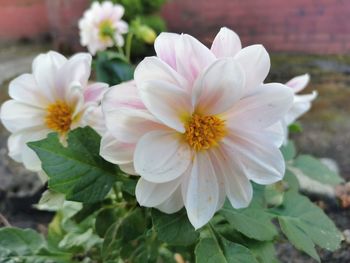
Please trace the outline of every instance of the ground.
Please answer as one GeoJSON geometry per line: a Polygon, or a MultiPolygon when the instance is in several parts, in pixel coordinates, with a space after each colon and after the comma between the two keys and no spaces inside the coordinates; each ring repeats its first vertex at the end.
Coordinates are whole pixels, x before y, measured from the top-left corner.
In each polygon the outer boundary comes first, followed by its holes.
{"type": "MultiPolygon", "coordinates": [[[[320,95],[314,103],[311,111],[300,120],[304,132],[293,135],[300,152],[312,154],[319,157],[326,157],[334,159],[338,164],[342,175],[346,181],[350,181],[350,102],[350,56],[318,56],[287,54],[273,54],[272,59],[272,67],[269,81],[285,82],[294,76],[308,72],[311,76],[311,83],[305,92],[310,92],[315,89],[320,95]]],[[[42,230],[52,217],[49,213],[39,212],[31,207],[38,200],[40,193],[44,188],[35,174],[28,172],[20,165],[8,158],[7,153],[7,138],[9,133],[0,125],[0,211],[13,225],[21,227],[30,227],[42,230]]],[[[20,73],[30,71],[31,60],[39,52],[47,50],[47,46],[26,45],[22,46],[0,47],[0,104],[8,98],[7,94],[8,80],[20,73]]],[[[331,200],[330,202],[325,201],[326,211],[335,221],[337,225],[342,231],[350,228],[350,210],[340,208],[335,201],[331,200]]],[[[282,262],[301,263],[315,262],[293,249],[290,244],[282,242],[278,247],[278,255],[282,262]]],[[[347,243],[344,243],[341,249],[334,253],[320,251],[322,258],[322,262],[335,263],[345,263],[350,262],[350,254],[347,243]]]]}

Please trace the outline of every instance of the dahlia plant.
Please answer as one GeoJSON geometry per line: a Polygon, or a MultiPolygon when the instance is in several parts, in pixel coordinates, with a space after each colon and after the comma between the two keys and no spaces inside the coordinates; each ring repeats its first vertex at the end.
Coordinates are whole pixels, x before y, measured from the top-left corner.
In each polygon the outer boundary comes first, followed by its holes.
{"type": "MultiPolygon", "coordinates": [[[[33,63],[33,73],[21,75],[10,83],[9,91],[11,99],[1,106],[1,121],[11,133],[8,143],[10,156],[30,169],[46,176],[48,189],[36,207],[56,212],[45,237],[34,231],[8,227],[0,229],[0,262],[199,262],[218,263],[223,262],[276,263],[275,244],[287,240],[297,248],[320,262],[315,246],[334,251],[339,247],[342,236],[334,224],[320,208],[300,193],[296,173],[328,185],[335,185],[342,182],[340,176],[312,156],[297,154],[293,142],[288,139],[288,126],[309,109],[317,94],[295,95],[308,84],[309,75],[299,76],[286,83],[264,83],[270,69],[270,56],[262,45],[253,45],[242,48],[239,37],[230,29],[222,28],[215,38],[210,49],[188,34],[161,33],[154,42],[156,56],[144,58],[136,67],[132,80],[108,88],[109,84],[89,82],[92,56],[81,53],[68,59],[55,52],[39,55],[33,63]]],[[[125,29],[126,25],[120,21],[115,23],[98,20],[99,27],[110,26],[118,40],[118,25],[125,29]]],[[[86,32],[95,36],[85,38],[88,46],[98,47],[94,40],[101,37],[92,29],[86,32]]],[[[110,7],[110,17],[121,18],[122,9],[110,7]]]]}

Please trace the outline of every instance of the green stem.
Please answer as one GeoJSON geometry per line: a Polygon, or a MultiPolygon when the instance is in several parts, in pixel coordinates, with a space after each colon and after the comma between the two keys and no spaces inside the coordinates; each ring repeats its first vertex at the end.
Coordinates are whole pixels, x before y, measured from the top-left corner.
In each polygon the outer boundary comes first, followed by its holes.
{"type": "Polygon", "coordinates": [[[133,33],[129,32],[131,33],[128,33],[126,41],[126,45],[125,50],[126,57],[129,63],[130,63],[131,50],[131,46],[133,37],[133,33]]]}

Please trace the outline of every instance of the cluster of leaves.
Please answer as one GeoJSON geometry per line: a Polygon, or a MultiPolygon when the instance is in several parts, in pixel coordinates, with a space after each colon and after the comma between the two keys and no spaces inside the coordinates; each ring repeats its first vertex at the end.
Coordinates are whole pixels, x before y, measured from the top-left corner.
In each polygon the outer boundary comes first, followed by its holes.
{"type": "Polygon", "coordinates": [[[127,262],[175,262],[178,257],[190,262],[211,263],[231,262],[264,263],[279,262],[275,256],[274,244],[287,239],[298,249],[320,261],[315,246],[331,250],[338,249],[342,236],[333,223],[322,210],[299,193],[299,187],[295,172],[320,182],[330,184],[337,184],[341,179],[315,158],[303,155],[296,156],[295,146],[291,143],[282,149],[288,166],[285,180],[269,187],[254,185],[254,196],[251,205],[244,209],[234,209],[227,201],[224,206],[206,226],[196,231],[190,223],[184,209],[175,214],[168,215],[153,209],[139,207],[135,201],[134,192],[137,178],[125,175],[115,166],[105,161],[98,155],[100,140],[99,135],[90,128],[79,128],[69,133],[67,148],[60,144],[57,134],[50,134],[47,139],[28,144],[37,153],[43,164],[43,168],[49,177],[49,187],[51,192],[51,203],[57,201],[57,195],[64,195],[65,200],[49,226],[47,240],[34,231],[11,228],[0,228],[0,262],[56,262],[60,263],[77,262],[104,262],[108,263],[127,262]]]}

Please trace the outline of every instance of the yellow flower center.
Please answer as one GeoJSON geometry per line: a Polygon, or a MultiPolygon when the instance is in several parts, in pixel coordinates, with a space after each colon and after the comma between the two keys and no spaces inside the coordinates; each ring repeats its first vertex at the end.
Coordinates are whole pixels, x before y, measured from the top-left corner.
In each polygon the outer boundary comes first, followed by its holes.
{"type": "Polygon", "coordinates": [[[220,140],[225,136],[226,132],[225,122],[216,116],[204,116],[194,113],[190,119],[185,126],[186,131],[185,132],[185,139],[192,148],[196,151],[206,150],[212,147],[217,145],[220,140]]]}
{"type": "Polygon", "coordinates": [[[53,130],[59,133],[66,133],[70,128],[72,121],[72,114],[73,112],[71,107],[64,102],[59,100],[54,103],[48,106],[47,109],[47,114],[45,118],[45,122],[48,128],[53,130]]]}
{"type": "Polygon", "coordinates": [[[100,23],[98,27],[99,27],[99,37],[101,41],[105,42],[113,38],[115,31],[112,21],[108,19],[101,21],[100,23]]]}

